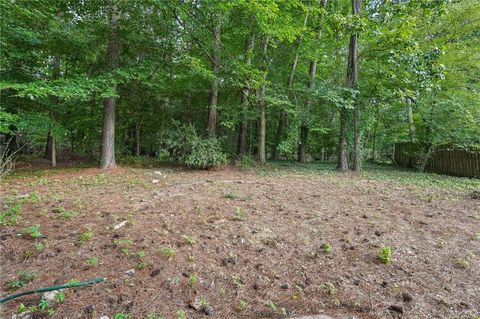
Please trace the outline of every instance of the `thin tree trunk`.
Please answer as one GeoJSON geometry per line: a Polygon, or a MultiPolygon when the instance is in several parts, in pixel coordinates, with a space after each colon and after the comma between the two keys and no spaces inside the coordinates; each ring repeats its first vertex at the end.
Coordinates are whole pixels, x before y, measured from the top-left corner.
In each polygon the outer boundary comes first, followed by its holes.
{"type": "Polygon", "coordinates": [[[213,30],[214,36],[214,45],[212,59],[212,69],[214,77],[211,88],[208,115],[207,129],[209,137],[214,137],[215,135],[217,120],[217,109],[218,95],[219,87],[217,78],[220,60],[221,28],[220,18],[218,16],[213,30]]]}
{"type": "MultiPolygon", "coordinates": [[[[109,97],[104,99],[103,103],[104,107],[102,133],[102,143],[101,166],[102,169],[110,169],[116,167],[115,154],[115,124],[116,102],[115,97],[109,97]]],[[[107,63],[110,68],[114,68],[118,54],[118,45],[117,41],[118,33],[118,10],[116,4],[113,4],[112,8],[111,29],[111,35],[107,49],[107,63]]]]}
{"type": "Polygon", "coordinates": [[[407,97],[406,96],[406,101],[408,109],[408,119],[409,137],[409,141],[412,142],[413,142],[414,136],[414,131],[415,131],[413,119],[413,113],[412,102],[411,98],[407,97]]]}
{"type": "MultiPolygon", "coordinates": [[[[239,124],[238,132],[237,151],[237,155],[241,156],[246,154],[247,127],[248,115],[247,117],[249,103],[248,99],[250,92],[250,88],[248,82],[242,90],[241,95],[241,101],[242,109],[241,120],[239,124]]],[[[251,65],[251,61],[255,42],[255,37],[253,33],[248,37],[245,46],[245,61],[246,65],[251,65]]]]}
{"type": "MultiPolygon", "coordinates": [[[[273,151],[272,157],[275,161],[279,159],[279,153],[278,149],[281,139],[286,123],[286,109],[282,108],[279,115],[279,120],[275,136],[273,151]]],[[[295,51],[296,51],[291,70],[288,80],[287,85],[287,90],[289,95],[291,95],[291,91],[293,84],[299,58],[299,49],[301,45],[303,39],[304,38],[300,36],[297,41],[295,51]]],[[[304,28],[307,24],[308,20],[308,10],[304,19],[304,28]]]]}
{"type": "MultiPolygon", "coordinates": [[[[266,122],[265,117],[265,97],[266,83],[264,82],[260,88],[258,95],[259,110],[258,131],[258,154],[257,158],[259,163],[264,164],[266,160],[265,149],[266,122]]],[[[268,66],[267,57],[268,40],[268,36],[264,36],[262,40],[262,45],[261,50],[263,63],[263,67],[265,74],[265,82],[266,80],[266,75],[268,66]]]]}
{"type": "MultiPolygon", "coordinates": [[[[303,164],[307,163],[306,155],[308,139],[309,128],[308,119],[308,114],[311,108],[312,100],[308,95],[305,101],[305,113],[304,118],[301,125],[300,131],[300,135],[298,153],[298,161],[303,164]]],[[[318,47],[319,43],[318,43],[314,59],[310,62],[309,73],[309,80],[307,86],[307,90],[309,94],[313,91],[315,82],[315,78],[318,60],[317,58],[319,50],[318,47]]],[[[322,33],[322,24],[319,25],[317,36],[317,42],[321,39],[322,33]]],[[[324,9],[327,5],[327,0],[322,0],[321,4],[324,9]]]]}
{"type": "MultiPolygon", "coordinates": [[[[55,123],[55,114],[53,108],[49,114],[51,122],[50,130],[48,134],[47,141],[47,151],[46,158],[48,159],[51,166],[55,167],[57,162],[56,159],[56,142],[55,138],[53,134],[53,130],[55,123]]],[[[52,71],[52,78],[55,80],[59,78],[60,74],[60,70],[61,60],[60,55],[56,54],[53,58],[52,71]]],[[[53,102],[55,108],[59,103],[59,97],[53,97],[53,102]]]]}
{"type": "MultiPolygon", "coordinates": [[[[354,109],[354,166],[353,168],[355,172],[359,172],[361,169],[362,161],[361,152],[361,143],[360,120],[360,104],[357,96],[356,99],[354,109]]],[[[351,88],[357,88],[358,72],[358,38],[359,36],[358,33],[353,35],[352,44],[352,55],[351,59],[352,67],[352,79],[351,88]]],[[[360,15],[361,10],[362,0],[352,0],[353,12],[354,15],[360,15]]]]}
{"type": "Polygon", "coordinates": [[[143,120],[143,117],[141,120],[137,119],[135,122],[135,156],[140,156],[140,131],[143,120]]]}
{"type": "Polygon", "coordinates": [[[372,161],[375,162],[376,160],[376,146],[377,136],[379,121],[379,108],[378,103],[375,103],[376,107],[376,113],[374,130],[373,135],[373,142],[372,153],[371,158],[372,156],[372,161]]]}
{"type": "MultiPolygon", "coordinates": [[[[355,89],[357,85],[358,73],[358,34],[352,34],[350,38],[348,62],[347,67],[347,84],[350,88],[355,89]]],[[[347,126],[348,114],[346,109],[342,109],[340,112],[340,132],[338,152],[338,161],[337,170],[344,171],[348,170],[347,149],[347,126]]],[[[358,172],[361,168],[361,153],[360,120],[360,104],[355,100],[354,123],[354,170],[358,172]]],[[[361,0],[352,0],[352,13],[355,15],[359,15],[361,10],[361,0]]]]}

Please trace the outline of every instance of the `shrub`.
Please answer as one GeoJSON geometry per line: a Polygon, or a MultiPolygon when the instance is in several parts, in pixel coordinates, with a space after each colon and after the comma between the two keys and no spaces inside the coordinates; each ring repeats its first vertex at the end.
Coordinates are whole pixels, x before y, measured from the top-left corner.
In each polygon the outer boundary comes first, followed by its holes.
{"type": "Polygon", "coordinates": [[[179,123],[175,123],[175,128],[170,132],[169,137],[165,140],[166,147],[170,155],[171,159],[176,160],[194,169],[211,169],[228,163],[226,154],[222,152],[221,146],[219,140],[215,138],[206,138],[199,136],[194,126],[192,125],[180,125],[179,123]]]}

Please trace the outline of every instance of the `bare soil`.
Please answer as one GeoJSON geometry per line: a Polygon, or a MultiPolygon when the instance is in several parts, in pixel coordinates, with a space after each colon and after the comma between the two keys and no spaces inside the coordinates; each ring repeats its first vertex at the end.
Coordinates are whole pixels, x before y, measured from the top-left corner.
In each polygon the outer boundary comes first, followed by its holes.
{"type": "MultiPolygon", "coordinates": [[[[76,279],[81,281],[106,276],[106,282],[93,286],[65,290],[66,299],[61,303],[54,303],[55,312],[50,318],[97,318],[106,315],[113,319],[116,313],[130,314],[132,318],[146,318],[150,313],[176,319],[182,308],[189,318],[277,318],[323,313],[340,318],[352,316],[359,318],[472,318],[480,315],[480,243],[478,239],[480,202],[461,191],[394,184],[387,181],[375,181],[351,174],[284,174],[264,176],[234,168],[204,172],[165,168],[149,169],[122,168],[106,172],[95,169],[56,170],[54,174],[20,175],[5,181],[0,194],[6,206],[23,199],[21,218],[14,226],[1,226],[0,245],[2,297],[14,292],[7,289],[7,282],[15,279],[21,269],[37,273],[34,280],[15,292],[60,284],[76,279]],[[393,251],[390,265],[380,262],[378,255],[383,246],[390,246],[393,251]],[[25,229],[36,224],[45,238],[33,239],[25,229]],[[78,241],[86,230],[93,231],[93,237],[82,244],[78,241]],[[98,265],[87,265],[90,257],[98,257],[98,265]],[[324,243],[332,246],[332,252],[324,252],[324,243]],[[44,244],[44,250],[35,247],[39,242],[44,244]],[[115,231],[114,225],[126,224],[115,231]],[[125,273],[134,268],[134,275],[125,273]]],[[[16,299],[2,305],[2,318],[11,318],[20,304],[37,305],[41,296],[34,295],[16,299]]],[[[46,318],[45,312],[37,312],[37,318],[46,318]]]]}

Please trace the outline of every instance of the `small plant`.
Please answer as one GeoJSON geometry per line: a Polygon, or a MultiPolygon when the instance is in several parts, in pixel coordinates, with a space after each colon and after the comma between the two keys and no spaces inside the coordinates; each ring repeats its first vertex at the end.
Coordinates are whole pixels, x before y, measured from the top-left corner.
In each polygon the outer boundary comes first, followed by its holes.
{"type": "Polygon", "coordinates": [[[79,246],[83,246],[84,245],[89,241],[91,240],[94,234],[93,230],[89,229],[87,229],[87,230],[80,234],[79,238],[77,242],[79,246]]]}
{"type": "Polygon", "coordinates": [[[201,308],[205,308],[209,307],[209,303],[207,299],[203,297],[202,297],[199,302],[199,303],[201,307],[201,308]]]}
{"type": "Polygon", "coordinates": [[[73,285],[79,284],[81,282],[77,279],[74,278],[70,280],[69,279],[68,284],[73,285]]]}
{"type": "Polygon", "coordinates": [[[241,312],[247,309],[248,305],[248,304],[245,300],[241,299],[240,298],[239,302],[236,307],[237,311],[241,312]]]}
{"type": "Polygon", "coordinates": [[[43,235],[40,231],[40,226],[38,225],[31,225],[27,230],[29,234],[30,237],[35,239],[44,237],[43,236],[43,235]]]}
{"type": "Polygon", "coordinates": [[[151,313],[147,315],[147,319],[166,319],[162,316],[158,315],[154,313],[151,313]]]}
{"type": "Polygon", "coordinates": [[[18,276],[17,279],[7,282],[7,286],[12,289],[16,289],[21,288],[25,285],[31,282],[35,279],[36,275],[34,272],[26,271],[28,270],[24,270],[20,271],[18,276]]]}
{"type": "Polygon", "coordinates": [[[335,292],[335,287],[332,283],[328,282],[324,283],[320,286],[320,287],[324,289],[328,294],[333,295],[335,292]]]}
{"type": "Polygon", "coordinates": [[[243,210],[239,207],[236,207],[236,211],[234,215],[234,218],[232,218],[236,221],[242,221],[246,218],[245,217],[243,210]]]}
{"type": "Polygon", "coordinates": [[[330,253],[332,250],[332,246],[328,243],[326,243],[321,246],[321,247],[325,254],[326,253],[330,253]]]}
{"type": "Polygon", "coordinates": [[[35,244],[35,249],[38,250],[36,251],[40,253],[41,252],[45,249],[46,245],[44,243],[40,242],[36,243],[35,244]]]}
{"type": "Polygon", "coordinates": [[[59,292],[55,294],[55,298],[56,302],[61,303],[65,300],[65,294],[63,292],[59,292]]]}
{"type": "Polygon", "coordinates": [[[197,278],[196,274],[192,273],[189,278],[189,281],[188,282],[190,287],[194,288],[198,282],[198,276],[197,278]]]}
{"type": "Polygon", "coordinates": [[[277,307],[274,302],[270,301],[268,301],[268,304],[273,312],[276,312],[277,311],[277,307]]]}
{"type": "Polygon", "coordinates": [[[192,236],[187,235],[183,235],[182,238],[188,245],[195,245],[196,243],[196,239],[192,236]]]}
{"type": "Polygon", "coordinates": [[[87,258],[86,263],[88,266],[93,267],[97,266],[98,265],[98,261],[99,261],[98,257],[96,257],[92,256],[92,257],[87,258]]]}
{"type": "Polygon", "coordinates": [[[176,256],[176,250],[173,248],[169,246],[168,247],[164,247],[161,249],[161,253],[166,257],[169,259],[170,259],[176,256]]]}
{"type": "Polygon", "coordinates": [[[378,255],[378,258],[382,263],[387,264],[387,265],[391,263],[392,251],[391,247],[390,246],[386,246],[382,248],[378,255]]]}
{"type": "Polygon", "coordinates": [[[181,309],[179,309],[176,314],[177,314],[177,318],[180,319],[185,319],[187,318],[185,310],[181,309]]]}
{"type": "Polygon", "coordinates": [[[470,261],[466,258],[460,258],[456,260],[456,264],[459,268],[466,269],[470,267],[470,261]]]}
{"type": "Polygon", "coordinates": [[[231,192],[228,193],[224,195],[225,198],[233,200],[234,199],[237,197],[235,193],[231,192]]]}
{"type": "Polygon", "coordinates": [[[17,314],[18,312],[19,314],[24,312],[27,311],[27,307],[22,303],[18,306],[17,310],[17,314]]]}
{"type": "Polygon", "coordinates": [[[132,318],[131,315],[126,314],[122,313],[117,313],[114,315],[114,319],[130,319],[132,318]]]}
{"type": "Polygon", "coordinates": [[[32,203],[34,203],[38,202],[41,198],[39,194],[35,192],[34,192],[30,194],[27,200],[32,203]]]}
{"type": "Polygon", "coordinates": [[[38,308],[42,310],[47,310],[45,309],[49,308],[49,301],[47,300],[42,299],[42,301],[41,299],[38,305],[38,308]]]}
{"type": "Polygon", "coordinates": [[[16,205],[9,208],[5,211],[0,212],[0,224],[3,226],[11,226],[15,224],[18,220],[18,214],[21,210],[22,208],[23,207],[19,204],[16,205]]]}

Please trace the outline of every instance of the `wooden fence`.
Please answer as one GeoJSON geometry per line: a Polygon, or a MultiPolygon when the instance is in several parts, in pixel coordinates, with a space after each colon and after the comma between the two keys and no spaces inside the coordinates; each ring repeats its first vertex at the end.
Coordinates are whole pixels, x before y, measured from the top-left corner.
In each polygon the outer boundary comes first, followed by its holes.
{"type": "MultiPolygon", "coordinates": [[[[460,149],[442,148],[434,151],[432,153],[427,161],[425,168],[426,171],[449,175],[465,177],[473,177],[480,178],[480,151],[474,152],[460,149]]],[[[411,143],[396,143],[394,151],[394,159],[396,164],[407,167],[414,167],[416,162],[418,161],[415,155],[419,153],[419,148],[417,144],[411,143]]]]}

